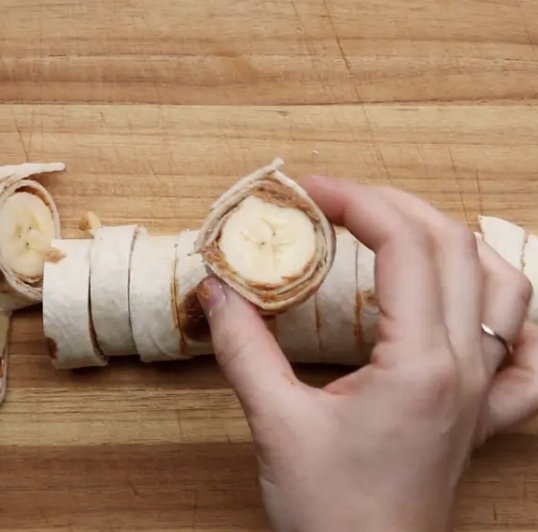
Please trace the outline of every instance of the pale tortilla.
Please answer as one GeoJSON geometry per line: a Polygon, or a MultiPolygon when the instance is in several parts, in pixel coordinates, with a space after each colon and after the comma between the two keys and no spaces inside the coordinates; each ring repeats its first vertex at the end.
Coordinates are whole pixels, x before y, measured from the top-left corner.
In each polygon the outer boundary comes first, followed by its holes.
{"type": "Polygon", "coordinates": [[[335,261],[325,280],[315,295],[319,324],[318,331],[322,363],[349,364],[356,365],[359,358],[359,346],[356,325],[357,302],[356,293],[354,289],[356,281],[357,248],[358,243],[355,237],[346,231],[337,234],[335,261]]]}
{"type": "Polygon", "coordinates": [[[93,240],[61,239],[52,241],[52,247],[62,253],[62,259],[45,262],[43,290],[43,325],[48,349],[54,366],[58,369],[71,369],[95,366],[106,366],[108,359],[100,351],[95,339],[90,309],[90,254],[93,240]]]}
{"type": "Polygon", "coordinates": [[[175,278],[176,250],[178,235],[154,236],[143,234],[136,237],[131,260],[129,299],[131,321],[133,336],[137,352],[143,362],[153,362],[180,359],[181,336],[176,319],[176,309],[172,306],[175,278]]]}
{"type": "Polygon", "coordinates": [[[120,356],[137,354],[131,326],[129,308],[129,290],[130,264],[133,245],[137,234],[145,231],[135,224],[110,227],[103,226],[96,231],[91,252],[90,275],[90,291],[92,315],[97,341],[103,353],[107,356],[120,356]]]}

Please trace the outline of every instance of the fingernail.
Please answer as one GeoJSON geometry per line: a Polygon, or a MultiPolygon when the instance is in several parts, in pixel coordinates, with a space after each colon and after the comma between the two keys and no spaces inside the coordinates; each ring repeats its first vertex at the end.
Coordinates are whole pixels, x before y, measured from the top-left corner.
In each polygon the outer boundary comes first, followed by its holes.
{"type": "Polygon", "coordinates": [[[213,311],[223,306],[226,302],[226,295],[222,284],[216,277],[208,277],[199,284],[197,288],[197,295],[203,310],[207,317],[211,318],[213,311]]]}

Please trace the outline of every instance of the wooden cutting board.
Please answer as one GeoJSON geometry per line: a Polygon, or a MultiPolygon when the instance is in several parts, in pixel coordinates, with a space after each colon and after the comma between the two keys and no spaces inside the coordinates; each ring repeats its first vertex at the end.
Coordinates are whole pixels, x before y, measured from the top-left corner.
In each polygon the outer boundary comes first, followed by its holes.
{"type": "MultiPolygon", "coordinates": [[[[281,155],[286,162],[285,172],[296,179],[314,171],[364,183],[389,183],[420,195],[474,228],[478,213],[500,216],[538,232],[538,3],[533,0],[275,0],[268,2],[245,0],[0,0],[0,164],[34,161],[65,161],[68,171],[42,180],[57,200],[66,236],[76,236],[79,217],[88,209],[96,211],[107,225],[138,221],[157,234],[198,227],[212,201],[237,178],[281,155]]],[[[236,532],[269,530],[260,504],[249,431],[238,404],[211,357],[188,362],[143,366],[134,358],[118,359],[101,371],[54,372],[45,352],[40,310],[18,314],[13,325],[10,391],[0,414],[0,531],[161,531],[236,532]]],[[[476,456],[458,500],[458,531],[538,530],[538,423],[531,423],[493,441],[476,456]]],[[[319,385],[342,373],[338,368],[301,368],[299,376],[319,385]]]]}

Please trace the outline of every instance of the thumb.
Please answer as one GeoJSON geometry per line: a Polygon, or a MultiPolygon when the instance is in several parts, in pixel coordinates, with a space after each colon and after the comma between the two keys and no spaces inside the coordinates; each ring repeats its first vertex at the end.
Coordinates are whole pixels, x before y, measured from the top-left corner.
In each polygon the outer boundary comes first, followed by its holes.
{"type": "Polygon", "coordinates": [[[290,364],[282,352],[276,340],[253,305],[238,294],[226,284],[214,277],[208,277],[198,286],[197,295],[209,323],[215,355],[218,363],[237,395],[247,415],[258,414],[261,410],[276,406],[275,403],[286,399],[298,382],[290,364]]]}

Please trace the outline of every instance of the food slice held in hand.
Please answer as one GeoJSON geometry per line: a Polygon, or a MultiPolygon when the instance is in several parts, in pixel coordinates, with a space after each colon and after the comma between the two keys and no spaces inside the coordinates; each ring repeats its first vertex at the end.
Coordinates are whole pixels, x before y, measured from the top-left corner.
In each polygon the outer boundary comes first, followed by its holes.
{"type": "Polygon", "coordinates": [[[208,271],[220,278],[266,314],[277,314],[305,301],[320,287],[333,264],[336,250],[336,238],[334,228],[317,205],[297,183],[278,170],[283,163],[282,159],[275,159],[272,163],[239,180],[215,202],[200,230],[194,253],[201,254],[208,271]]]}

